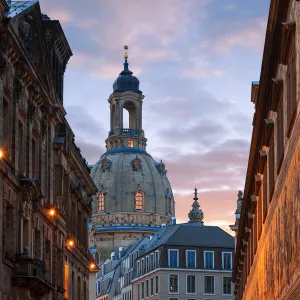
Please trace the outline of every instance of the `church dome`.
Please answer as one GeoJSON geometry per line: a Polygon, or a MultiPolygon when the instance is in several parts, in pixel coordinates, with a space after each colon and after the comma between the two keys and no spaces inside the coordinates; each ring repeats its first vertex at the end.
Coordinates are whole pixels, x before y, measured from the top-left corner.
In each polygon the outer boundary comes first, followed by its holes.
{"type": "Polygon", "coordinates": [[[139,225],[140,228],[144,227],[150,230],[149,227],[159,227],[165,223],[169,223],[174,213],[172,188],[166,175],[165,165],[162,161],[158,163],[148,154],[144,151],[136,149],[130,149],[130,151],[109,151],[101,157],[92,169],[91,176],[98,188],[99,192],[103,194],[104,203],[103,207],[99,207],[99,201],[93,201],[93,212],[94,216],[117,212],[124,213],[119,220],[106,220],[107,224],[123,226],[130,225],[130,226],[139,225]],[[132,215],[127,214],[133,212],[137,213],[136,218],[132,215]]]}
{"type": "Polygon", "coordinates": [[[132,91],[138,93],[142,93],[139,89],[139,81],[136,77],[132,75],[133,73],[128,68],[128,64],[127,59],[125,59],[124,68],[124,70],[120,73],[118,78],[115,81],[113,85],[113,92],[119,92],[132,91]]]}

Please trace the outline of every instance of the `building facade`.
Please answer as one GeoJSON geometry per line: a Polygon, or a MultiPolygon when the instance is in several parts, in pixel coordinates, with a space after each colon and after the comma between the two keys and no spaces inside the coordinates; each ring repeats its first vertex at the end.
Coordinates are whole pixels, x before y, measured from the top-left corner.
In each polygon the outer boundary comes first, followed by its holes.
{"type": "Polygon", "coordinates": [[[63,106],[63,78],[66,65],[72,53],[59,22],[51,19],[41,13],[38,1],[0,1],[0,177],[0,299],[7,300],[32,299],[68,299],[77,300],[88,299],[89,273],[97,268],[88,249],[88,222],[91,215],[91,200],[97,189],[90,177],[88,167],[74,141],[74,135],[65,118],[66,113],[63,106]]]}
{"type": "Polygon", "coordinates": [[[99,192],[93,204],[93,218],[90,233],[90,246],[96,249],[97,257],[104,259],[110,255],[111,251],[115,251],[120,247],[126,247],[144,235],[152,235],[160,229],[161,225],[170,223],[175,213],[174,199],[171,187],[167,177],[167,171],[163,162],[156,162],[146,151],[146,140],[142,124],[142,108],[144,96],[139,88],[139,81],[129,69],[126,51],[124,69],[116,80],[113,86],[113,91],[108,100],[111,112],[110,131],[106,143],[106,151],[92,169],[91,175],[98,188],[99,192]],[[125,111],[129,112],[129,120],[125,120],[125,111]],[[126,129],[126,121],[130,121],[126,129]]]}
{"type": "Polygon", "coordinates": [[[235,283],[235,291],[236,299],[266,299],[287,300],[300,298],[300,241],[299,237],[300,227],[300,203],[299,196],[300,180],[299,173],[300,163],[299,159],[300,143],[299,87],[300,35],[299,19],[300,13],[300,2],[295,0],[286,1],[280,0],[271,0],[260,80],[252,84],[252,98],[255,108],[252,139],[244,192],[244,196],[238,230],[233,279],[235,283]]]}
{"type": "MultiPolygon", "coordinates": [[[[120,270],[113,280],[117,282],[115,288],[111,288],[105,296],[114,300],[141,300],[145,299],[154,300],[158,299],[169,300],[205,299],[210,300],[234,300],[233,292],[234,288],[231,277],[234,252],[234,238],[216,226],[203,226],[203,213],[198,202],[197,192],[195,195],[193,208],[189,214],[190,222],[185,224],[172,224],[164,227],[152,237],[146,237],[139,243],[140,247],[126,250],[126,257],[120,264],[120,270]]],[[[105,280],[107,274],[103,274],[100,280],[105,280]]]]}

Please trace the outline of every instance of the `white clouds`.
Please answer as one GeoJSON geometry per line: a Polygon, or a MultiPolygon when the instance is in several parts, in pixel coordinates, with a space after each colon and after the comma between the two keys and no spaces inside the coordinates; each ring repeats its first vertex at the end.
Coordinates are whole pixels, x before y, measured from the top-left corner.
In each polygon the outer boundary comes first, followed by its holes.
{"type": "Polygon", "coordinates": [[[266,27],[266,20],[262,18],[258,18],[250,22],[245,24],[237,22],[231,25],[232,29],[231,30],[229,24],[223,24],[229,28],[222,36],[216,36],[212,38],[207,39],[201,42],[200,47],[203,48],[212,50],[219,54],[228,54],[237,49],[238,48],[244,48],[251,51],[261,54],[264,42],[266,27]]]}

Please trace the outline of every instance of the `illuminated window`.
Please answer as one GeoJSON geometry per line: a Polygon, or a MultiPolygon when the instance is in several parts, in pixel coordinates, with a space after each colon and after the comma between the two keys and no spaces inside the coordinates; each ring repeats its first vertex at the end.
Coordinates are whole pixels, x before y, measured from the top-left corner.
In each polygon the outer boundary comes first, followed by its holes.
{"type": "Polygon", "coordinates": [[[98,195],[98,211],[104,211],[104,195],[101,191],[98,195]]]}
{"type": "Polygon", "coordinates": [[[135,147],[134,146],[133,140],[129,140],[128,143],[128,147],[133,148],[131,147],[135,147]]]}
{"type": "Polygon", "coordinates": [[[69,292],[68,294],[69,288],[69,280],[68,282],[69,276],[69,268],[67,264],[65,264],[65,272],[64,276],[65,274],[64,281],[64,287],[65,291],[64,295],[64,299],[69,299],[69,292]]]}
{"type": "Polygon", "coordinates": [[[143,194],[141,192],[137,192],[135,195],[135,206],[136,210],[143,210],[143,194]]]}

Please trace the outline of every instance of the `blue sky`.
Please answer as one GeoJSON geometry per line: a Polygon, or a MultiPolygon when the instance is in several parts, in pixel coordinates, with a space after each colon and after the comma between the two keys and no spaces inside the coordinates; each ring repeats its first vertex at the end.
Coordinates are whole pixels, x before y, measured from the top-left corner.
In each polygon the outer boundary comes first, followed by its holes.
{"type": "Polygon", "coordinates": [[[104,142],[109,130],[109,106],[107,100],[112,91],[112,85],[123,67],[123,45],[129,45],[129,67],[140,80],[140,88],[145,95],[143,111],[143,126],[148,142],[148,151],[156,160],[164,160],[175,195],[177,216],[180,221],[185,221],[192,202],[194,185],[200,190],[200,202],[205,214],[205,223],[219,225],[225,227],[234,221],[233,213],[236,207],[236,196],[239,189],[243,189],[252,129],[253,105],[250,101],[251,82],[259,80],[267,18],[270,1],[258,0],[247,1],[243,0],[130,0],[126,1],[112,0],[63,0],[40,1],[42,11],[51,18],[60,20],[74,55],[69,62],[65,76],[64,104],[67,112],[67,117],[76,135],[76,141],[89,163],[94,164],[104,151],[104,142]]]}

